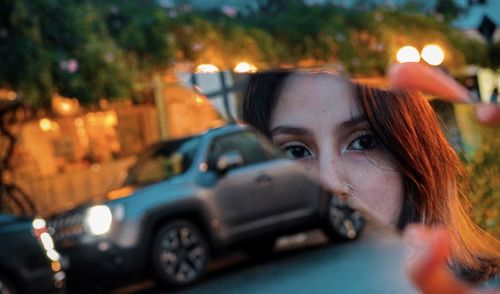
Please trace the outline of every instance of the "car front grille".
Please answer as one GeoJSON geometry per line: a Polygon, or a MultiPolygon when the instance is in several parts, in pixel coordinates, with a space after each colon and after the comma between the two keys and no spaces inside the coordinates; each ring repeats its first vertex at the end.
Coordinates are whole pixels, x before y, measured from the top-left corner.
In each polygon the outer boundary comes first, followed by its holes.
{"type": "Polygon", "coordinates": [[[55,217],[48,222],[49,231],[53,237],[56,242],[67,239],[70,239],[78,237],[84,233],[83,218],[83,212],[74,212],[55,217]]]}

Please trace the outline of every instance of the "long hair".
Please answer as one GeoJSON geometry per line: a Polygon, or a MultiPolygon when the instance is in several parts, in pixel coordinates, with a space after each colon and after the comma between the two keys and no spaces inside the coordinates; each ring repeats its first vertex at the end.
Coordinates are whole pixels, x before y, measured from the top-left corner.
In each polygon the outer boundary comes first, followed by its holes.
{"type": "Polygon", "coordinates": [[[429,103],[420,94],[404,91],[386,91],[355,84],[354,91],[357,102],[362,108],[373,131],[383,145],[394,158],[403,177],[405,191],[402,208],[397,227],[402,230],[407,223],[418,222],[431,226],[436,225],[444,226],[451,234],[453,259],[451,266],[466,279],[476,281],[498,273],[500,269],[500,243],[475,225],[469,217],[466,208],[467,176],[462,163],[442,132],[436,115],[429,103]]]}
{"type": "MultiPolygon", "coordinates": [[[[373,131],[385,148],[394,158],[402,175],[405,189],[403,203],[397,226],[401,231],[409,223],[419,222],[428,225],[442,225],[451,232],[453,248],[451,267],[469,281],[478,281],[499,273],[500,261],[499,242],[476,226],[469,218],[464,208],[466,189],[465,182],[466,174],[460,160],[441,131],[438,120],[430,105],[420,94],[404,91],[386,91],[352,83],[353,94],[359,106],[364,112],[373,131]]],[[[266,135],[270,137],[269,128],[272,112],[278,100],[284,83],[291,73],[290,71],[258,73],[251,78],[245,94],[245,100],[243,104],[243,119],[266,135]]]]}

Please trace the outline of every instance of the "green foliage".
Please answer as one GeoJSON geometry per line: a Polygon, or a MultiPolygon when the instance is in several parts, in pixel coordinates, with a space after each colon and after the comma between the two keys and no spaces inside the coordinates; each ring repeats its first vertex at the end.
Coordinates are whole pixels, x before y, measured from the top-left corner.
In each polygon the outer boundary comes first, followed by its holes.
{"type": "Polygon", "coordinates": [[[495,69],[499,69],[500,67],[500,41],[495,42],[497,43],[492,44],[490,48],[489,47],[489,52],[491,63],[491,67],[495,69]]]}
{"type": "Polygon", "coordinates": [[[450,41],[456,49],[462,53],[465,60],[467,64],[472,64],[480,66],[486,67],[490,66],[490,62],[494,61],[494,57],[489,55],[487,46],[482,42],[475,39],[465,38],[461,32],[456,31],[452,31],[447,35],[450,41]]]}
{"type": "Polygon", "coordinates": [[[85,2],[67,1],[39,0],[4,1],[2,12],[2,27],[7,36],[0,52],[1,59],[5,60],[0,68],[0,84],[17,90],[28,104],[49,108],[52,95],[56,91],[65,96],[74,97],[85,103],[93,102],[103,97],[111,98],[127,96],[130,92],[131,77],[124,70],[127,66],[121,50],[115,44],[111,38],[95,7],[85,2]]]}
{"type": "Polygon", "coordinates": [[[500,238],[500,147],[500,138],[498,134],[499,127],[490,127],[481,125],[477,125],[476,127],[481,137],[481,146],[476,150],[471,158],[466,161],[466,169],[469,176],[470,185],[469,200],[472,206],[472,217],[476,224],[497,238],[500,238]]]}
{"type": "Polygon", "coordinates": [[[49,109],[52,95],[56,92],[64,96],[75,97],[83,103],[92,103],[103,97],[110,99],[133,96],[134,84],[139,78],[165,68],[169,65],[173,57],[172,38],[167,32],[171,24],[164,10],[157,6],[156,1],[108,1],[44,0],[2,1],[0,29],[3,40],[0,50],[0,57],[3,61],[0,67],[0,86],[16,89],[28,104],[49,109]]]}
{"type": "Polygon", "coordinates": [[[456,4],[454,0],[438,0],[436,4],[435,10],[442,15],[447,19],[453,19],[458,16],[461,12],[461,7],[456,4]]]}
{"type": "MultiPolygon", "coordinates": [[[[286,1],[248,0],[248,11],[229,17],[217,11],[207,12],[189,11],[183,1],[173,1],[183,5],[162,7],[157,0],[126,1],[116,0],[5,0],[0,3],[0,86],[16,89],[29,104],[48,108],[52,94],[58,92],[64,96],[75,97],[84,103],[92,103],[101,98],[136,97],[153,75],[171,66],[173,62],[213,63],[223,69],[229,69],[242,60],[254,63],[261,69],[272,68],[287,65],[314,66],[334,64],[344,68],[350,75],[383,75],[388,64],[393,61],[400,46],[411,44],[421,49],[426,43],[437,43],[446,51],[445,66],[452,71],[466,64],[495,65],[498,45],[494,45],[488,50],[484,44],[468,39],[437,17],[418,14],[418,6],[408,12],[383,9],[348,9],[329,4],[319,5],[307,5],[301,0],[286,1]]],[[[437,8],[443,13],[454,13],[449,1],[439,1],[437,8]]]]}
{"type": "Polygon", "coordinates": [[[128,1],[114,0],[98,1],[94,0],[94,6],[98,8],[101,12],[106,24],[107,28],[117,45],[124,50],[133,64],[137,65],[139,70],[143,72],[154,72],[169,66],[173,56],[173,42],[170,30],[173,25],[171,21],[168,17],[166,11],[157,5],[157,1],[150,0],[138,1],[128,1]]]}

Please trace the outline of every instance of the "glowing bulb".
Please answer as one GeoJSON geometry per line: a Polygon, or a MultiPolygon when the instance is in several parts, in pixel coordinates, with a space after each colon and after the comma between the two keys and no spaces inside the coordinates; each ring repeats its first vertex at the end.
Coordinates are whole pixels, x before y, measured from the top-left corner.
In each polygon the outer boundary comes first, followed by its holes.
{"type": "Polygon", "coordinates": [[[72,106],[69,102],[63,101],[65,102],[61,102],[59,106],[61,112],[64,113],[68,113],[72,111],[72,106]]]}
{"type": "Polygon", "coordinates": [[[40,128],[45,132],[48,132],[52,130],[53,128],[53,123],[50,119],[44,118],[40,120],[39,123],[40,128]]]}
{"type": "Polygon", "coordinates": [[[196,104],[201,105],[205,102],[204,101],[202,97],[198,96],[196,96],[195,100],[196,104]]]}
{"type": "Polygon", "coordinates": [[[214,73],[219,71],[219,70],[215,65],[211,64],[201,64],[196,67],[195,72],[200,73],[214,73]]]}
{"type": "Polygon", "coordinates": [[[104,121],[105,125],[109,127],[113,127],[117,125],[117,120],[116,116],[111,113],[108,113],[105,118],[104,121]]]}
{"type": "Polygon", "coordinates": [[[14,100],[18,97],[17,96],[16,92],[12,91],[8,91],[6,96],[8,100],[14,100]]]}
{"type": "Polygon", "coordinates": [[[247,63],[248,62],[240,62],[233,68],[234,72],[239,73],[252,73],[257,71],[257,67],[255,65],[247,63]]]}
{"type": "Polygon", "coordinates": [[[439,65],[443,62],[444,58],[444,53],[440,46],[433,44],[429,44],[424,47],[421,54],[422,58],[429,64],[435,66],[439,65]]]}
{"type": "Polygon", "coordinates": [[[418,51],[415,47],[409,46],[405,46],[401,48],[400,48],[397,53],[397,61],[401,63],[412,62],[419,62],[420,60],[420,56],[418,51]]]}
{"type": "Polygon", "coordinates": [[[108,206],[102,205],[98,205],[92,207],[87,210],[86,219],[86,223],[91,233],[95,235],[102,235],[107,233],[111,229],[112,219],[112,215],[111,211],[108,206]]]}
{"type": "Polygon", "coordinates": [[[32,225],[34,229],[41,229],[46,227],[46,221],[43,219],[41,218],[37,218],[33,220],[32,225]]]}

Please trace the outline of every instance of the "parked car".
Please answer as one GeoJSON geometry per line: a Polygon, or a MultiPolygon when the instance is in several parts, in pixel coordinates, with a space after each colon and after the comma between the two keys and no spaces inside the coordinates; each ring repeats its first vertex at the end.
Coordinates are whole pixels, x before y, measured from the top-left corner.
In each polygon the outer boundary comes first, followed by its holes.
{"type": "Polygon", "coordinates": [[[51,237],[47,232],[46,223],[44,219],[38,218],[34,219],[30,218],[19,217],[7,214],[0,214],[0,294],[15,293],[43,293],[62,292],[64,289],[65,277],[65,273],[62,268],[59,254],[54,248],[54,243],[51,237]]]}
{"type": "Polygon", "coordinates": [[[50,220],[57,247],[70,260],[69,281],[88,279],[92,282],[116,280],[120,277],[151,273],[157,280],[169,286],[183,286],[195,282],[203,273],[209,258],[232,249],[243,249],[255,254],[272,248],[278,236],[321,227],[332,241],[342,241],[356,239],[363,227],[363,220],[360,214],[326,191],[317,182],[301,165],[283,156],[281,152],[256,131],[247,126],[239,125],[230,125],[208,131],[202,135],[158,143],[144,153],[130,170],[122,188],[108,193],[105,200],[76,208],[50,220]]]}

